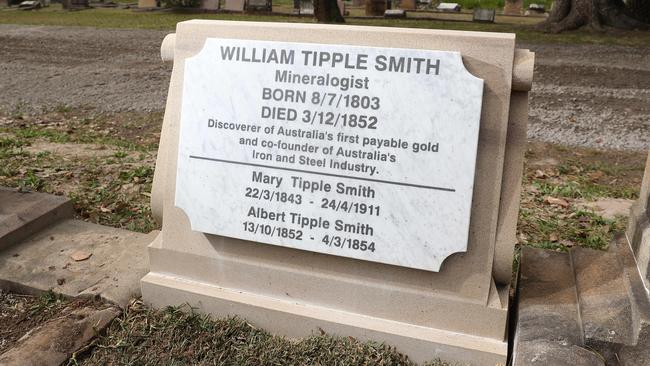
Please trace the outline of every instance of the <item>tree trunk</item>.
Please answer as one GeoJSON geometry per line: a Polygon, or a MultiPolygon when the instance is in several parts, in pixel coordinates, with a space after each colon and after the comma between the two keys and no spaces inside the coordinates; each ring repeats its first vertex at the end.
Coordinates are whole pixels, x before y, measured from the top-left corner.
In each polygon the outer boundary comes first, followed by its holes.
{"type": "MultiPolygon", "coordinates": [[[[556,0],[551,13],[548,19],[540,24],[540,28],[547,31],[558,32],[575,29],[585,26],[589,26],[595,29],[601,29],[605,26],[626,29],[643,28],[645,27],[643,23],[627,15],[625,5],[622,0],[556,0]]],[[[645,2],[649,0],[638,0],[641,2],[645,2]]]]}
{"type": "Polygon", "coordinates": [[[626,11],[629,16],[639,21],[646,23],[650,23],[650,0],[627,0],[627,7],[626,11]]]}
{"type": "Polygon", "coordinates": [[[336,0],[314,0],[314,14],[316,18],[319,23],[345,23],[343,16],[342,16],[336,0]]]}

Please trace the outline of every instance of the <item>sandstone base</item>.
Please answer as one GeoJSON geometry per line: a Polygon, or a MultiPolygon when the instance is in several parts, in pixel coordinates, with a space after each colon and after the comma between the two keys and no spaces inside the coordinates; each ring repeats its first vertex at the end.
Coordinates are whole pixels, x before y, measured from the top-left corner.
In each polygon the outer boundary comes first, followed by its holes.
{"type": "MultiPolygon", "coordinates": [[[[240,316],[255,326],[276,334],[294,338],[305,337],[322,332],[340,336],[351,336],[363,341],[371,340],[391,345],[414,361],[420,363],[438,358],[464,364],[493,366],[506,363],[508,343],[495,335],[500,332],[503,336],[506,326],[507,304],[488,306],[449,299],[432,298],[425,301],[429,310],[438,309],[437,322],[440,318],[451,319],[455,323],[461,323],[455,316],[460,314],[475,327],[496,336],[480,336],[414,324],[405,320],[399,320],[335,307],[335,305],[304,301],[294,294],[287,293],[283,298],[259,291],[255,293],[246,287],[225,288],[215,284],[217,279],[227,273],[239,273],[244,277],[254,277],[258,283],[265,283],[277,275],[278,282],[287,284],[296,281],[309,288],[319,285],[324,293],[328,291],[330,278],[310,279],[288,269],[276,268],[274,276],[259,273],[242,258],[233,258],[225,262],[167,249],[162,246],[162,233],[149,247],[151,270],[141,281],[142,296],[146,303],[154,308],[189,304],[198,311],[215,317],[240,316]],[[210,277],[215,277],[211,284],[201,278],[210,268],[215,270],[210,277]],[[185,275],[179,275],[177,270],[184,269],[185,275]]],[[[344,292],[361,304],[374,301],[361,295],[367,290],[362,282],[344,292]]],[[[418,301],[406,293],[395,292],[383,296],[393,299],[402,299],[411,304],[418,301]]],[[[402,311],[416,317],[412,310],[405,304],[402,311]]],[[[300,293],[301,289],[294,286],[295,293],[300,293]]],[[[340,283],[332,286],[340,288],[344,286],[340,283]]]]}
{"type": "Polygon", "coordinates": [[[158,273],[150,273],[142,279],[142,293],[148,304],[156,308],[172,305],[191,304],[197,311],[219,317],[237,315],[244,318],[255,326],[274,331],[274,333],[294,338],[310,336],[321,331],[338,336],[351,336],[361,340],[371,340],[385,343],[392,346],[415,362],[424,362],[438,358],[480,366],[505,364],[507,355],[507,342],[407,324],[308,304],[293,303],[268,297],[221,288],[208,284],[158,273]]]}

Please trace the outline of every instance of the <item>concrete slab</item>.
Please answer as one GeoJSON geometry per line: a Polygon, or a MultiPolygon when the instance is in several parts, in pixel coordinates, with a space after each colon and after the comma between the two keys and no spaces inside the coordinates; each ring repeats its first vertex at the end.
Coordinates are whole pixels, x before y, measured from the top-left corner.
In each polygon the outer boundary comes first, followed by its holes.
{"type": "Polygon", "coordinates": [[[517,322],[512,357],[515,366],[532,365],[604,365],[596,355],[582,347],[583,343],[573,272],[569,256],[564,253],[526,247],[522,247],[518,296],[519,300],[517,315],[517,322]]]}
{"type": "Polygon", "coordinates": [[[50,290],[72,297],[81,296],[98,296],[105,300],[123,307],[127,306],[131,298],[140,296],[140,287],[139,280],[148,272],[146,248],[158,233],[145,234],[74,220],[65,220],[39,232],[23,242],[14,246],[0,251],[0,289],[28,293],[37,293],[50,290]],[[76,261],[70,256],[81,249],[92,255],[86,260],[76,261]]]}
{"type": "Polygon", "coordinates": [[[604,198],[594,201],[582,201],[580,200],[576,202],[578,206],[595,211],[598,214],[607,219],[614,219],[618,216],[622,216],[625,217],[629,215],[631,208],[635,201],[634,200],[610,198],[604,198]]]}
{"type": "Polygon", "coordinates": [[[20,192],[14,188],[0,187],[0,250],[16,243],[26,238],[36,232],[60,220],[73,217],[73,205],[66,197],[34,192],[20,192]]]}
{"type": "Polygon", "coordinates": [[[58,366],[65,362],[73,353],[91,341],[99,331],[103,330],[111,321],[121,313],[119,309],[112,307],[100,310],[88,306],[68,311],[64,310],[64,314],[31,331],[20,340],[16,345],[0,356],[0,364],[5,366],[24,365],[58,366]]]}

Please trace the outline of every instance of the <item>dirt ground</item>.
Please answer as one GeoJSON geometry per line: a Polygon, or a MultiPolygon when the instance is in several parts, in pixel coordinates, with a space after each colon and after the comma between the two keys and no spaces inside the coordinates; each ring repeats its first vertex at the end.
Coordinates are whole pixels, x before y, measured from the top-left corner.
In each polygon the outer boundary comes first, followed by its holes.
{"type": "Polygon", "coordinates": [[[27,332],[37,326],[53,318],[65,307],[67,302],[59,298],[52,294],[46,294],[40,297],[7,293],[0,291],[0,354],[6,351],[20,339],[27,332]]]}
{"type": "MultiPolygon", "coordinates": [[[[0,25],[0,91],[0,110],[7,114],[40,112],[43,108],[54,109],[89,107],[108,112],[125,111],[162,111],[164,107],[171,67],[160,62],[159,48],[166,31],[33,26],[0,25]]],[[[650,148],[650,48],[597,45],[518,44],[536,52],[535,82],[531,96],[529,138],[536,140],[574,146],[628,150],[641,150],[650,148]]]]}

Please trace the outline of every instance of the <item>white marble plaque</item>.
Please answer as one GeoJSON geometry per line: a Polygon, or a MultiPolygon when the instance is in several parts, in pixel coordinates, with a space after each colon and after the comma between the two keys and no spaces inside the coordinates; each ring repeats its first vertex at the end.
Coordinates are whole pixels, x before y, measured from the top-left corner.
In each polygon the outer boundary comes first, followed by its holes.
{"type": "Polygon", "coordinates": [[[446,256],[467,249],[483,89],[483,82],[465,70],[460,53],[424,50],[258,41],[209,38],[200,53],[186,60],[184,78],[175,204],[187,214],[195,231],[346,257],[438,272],[446,256]]]}

